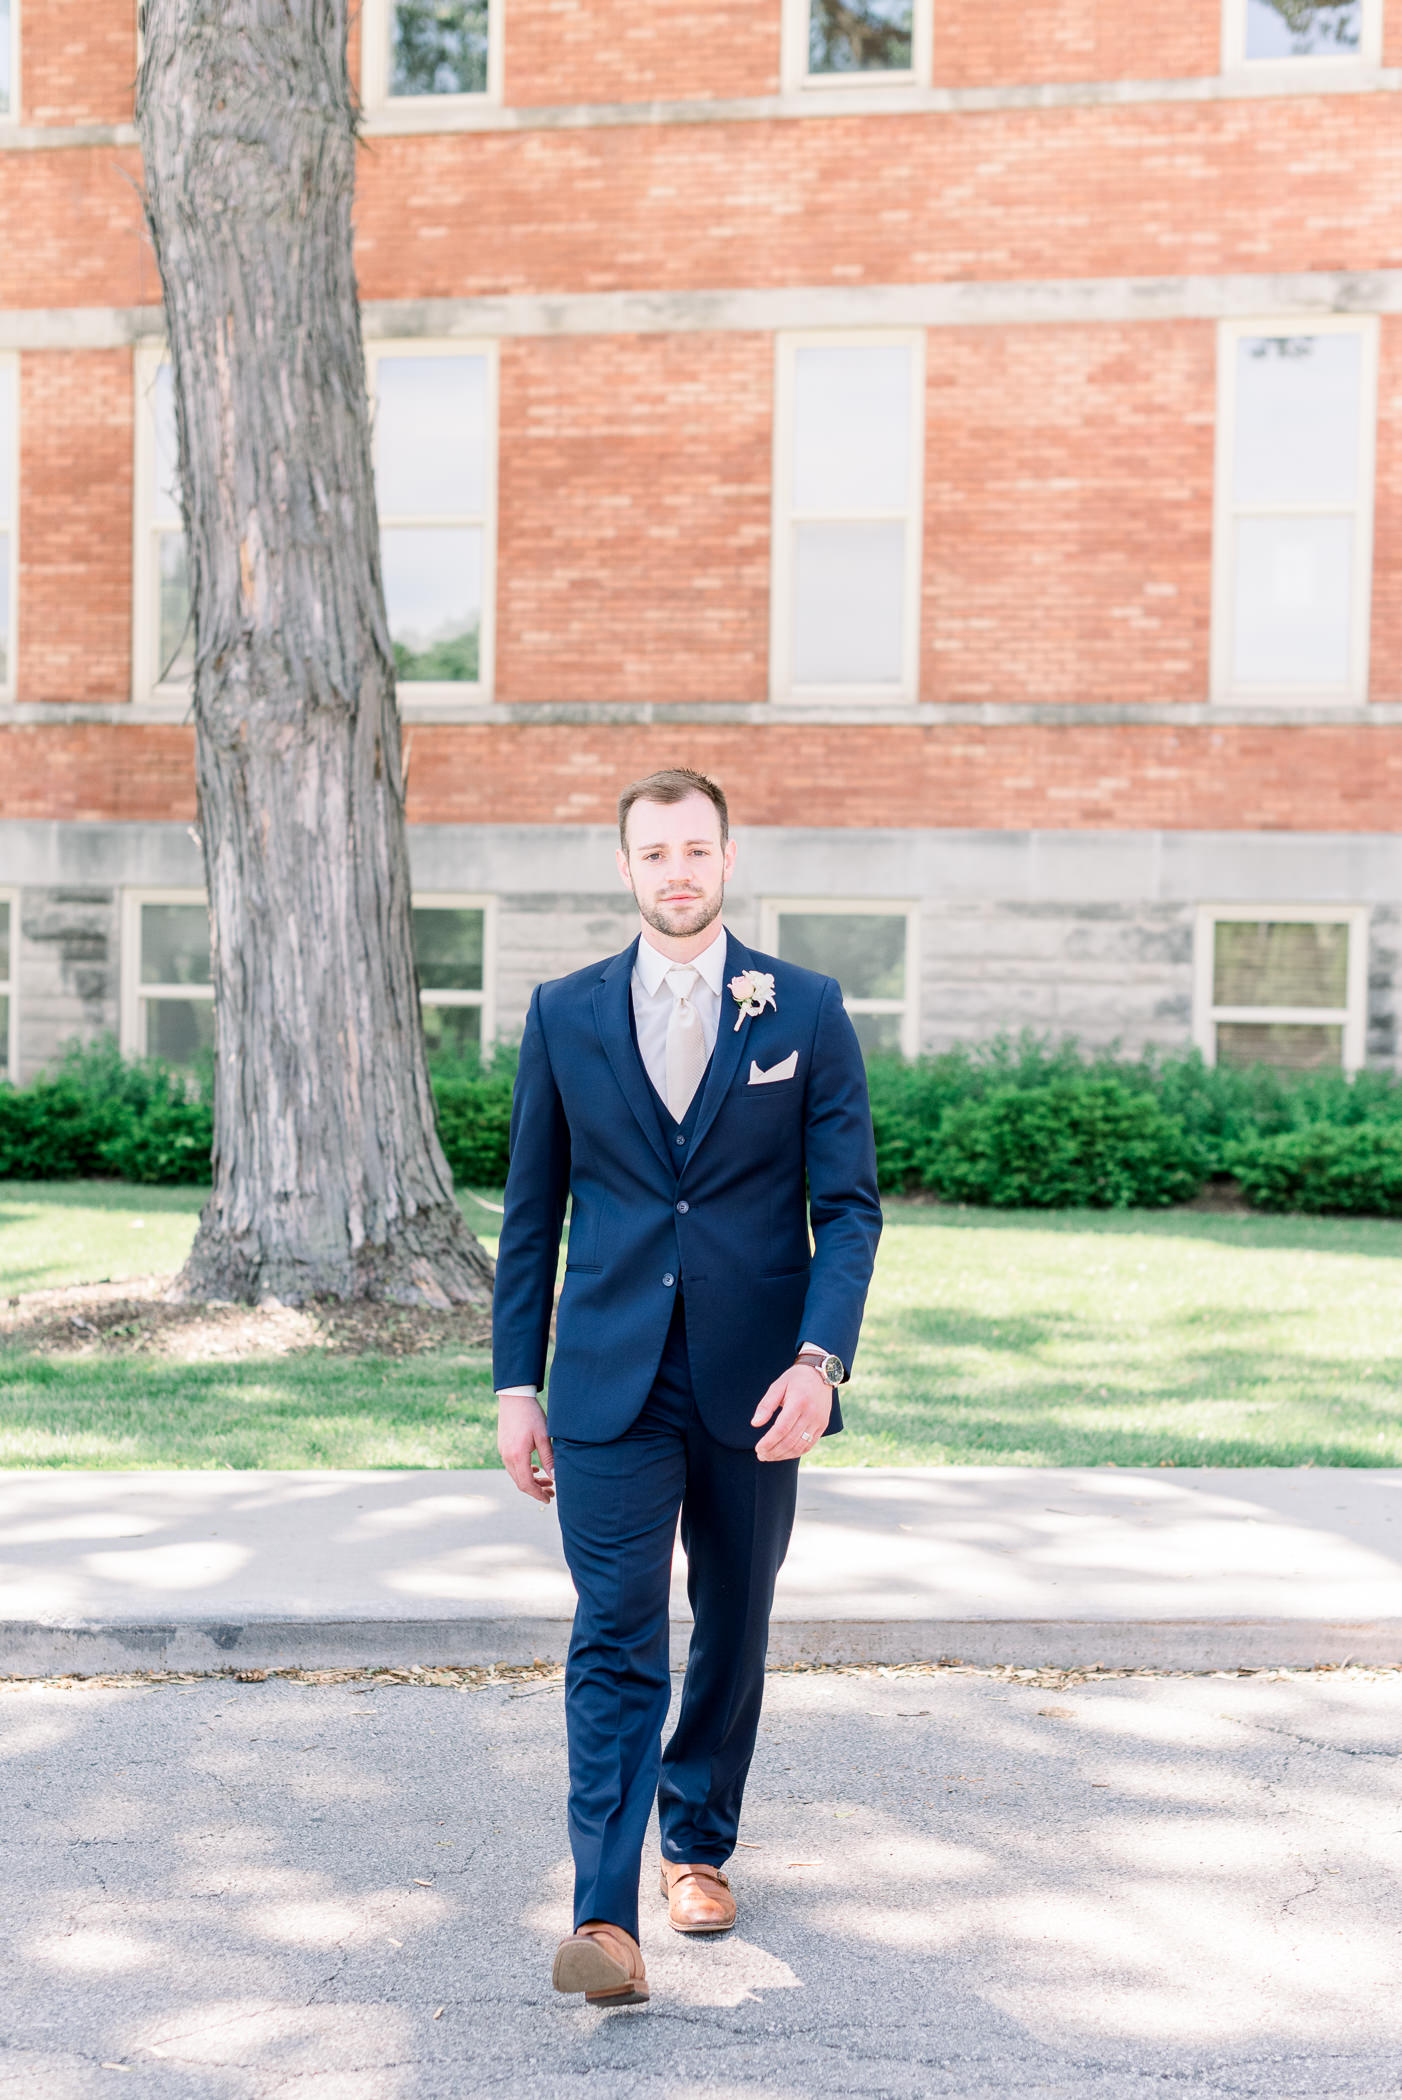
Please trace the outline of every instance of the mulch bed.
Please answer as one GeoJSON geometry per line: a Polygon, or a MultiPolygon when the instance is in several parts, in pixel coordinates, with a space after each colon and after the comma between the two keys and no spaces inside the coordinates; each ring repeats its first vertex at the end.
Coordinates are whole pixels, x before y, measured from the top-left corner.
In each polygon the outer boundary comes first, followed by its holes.
{"type": "Polygon", "coordinates": [[[320,1301],[303,1306],[182,1303],[169,1300],[172,1276],[151,1277],[30,1292],[0,1305],[0,1349],[37,1355],[88,1358],[146,1356],[187,1363],[308,1353],[342,1357],[407,1357],[431,1351],[481,1348],[490,1338],[490,1314],[478,1308],[437,1309],[365,1302],[320,1301]]]}

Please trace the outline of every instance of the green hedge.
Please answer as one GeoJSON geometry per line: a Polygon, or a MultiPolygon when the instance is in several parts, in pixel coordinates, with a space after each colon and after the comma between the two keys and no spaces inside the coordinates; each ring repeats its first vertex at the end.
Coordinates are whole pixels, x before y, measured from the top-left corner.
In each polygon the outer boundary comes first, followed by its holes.
{"type": "MultiPolygon", "coordinates": [[[[887,1192],[926,1192],[943,1200],[1001,1207],[1152,1207],[1186,1200],[1213,1174],[1235,1174],[1252,1204],[1262,1209],[1402,1214],[1402,1085],[1382,1073],[1287,1075],[1260,1067],[1244,1071],[1208,1068],[1197,1054],[1128,1058],[1026,1035],[908,1061],[890,1055],[872,1059],[869,1075],[880,1187],[887,1192]]],[[[37,1180],[108,1174],[137,1182],[208,1183],[212,1126],[210,1073],[191,1079],[149,1061],[125,1061],[110,1042],[73,1050],[55,1072],[22,1089],[0,1084],[0,1178],[37,1180]]],[[[491,1189],[505,1182],[515,1052],[503,1045],[491,1059],[437,1063],[432,1072],[440,1139],[458,1185],[491,1189]]]]}
{"type": "MultiPolygon", "coordinates": [[[[55,1071],[22,1088],[0,1084],[0,1179],[43,1180],[111,1176],[138,1183],[208,1185],[211,1177],[212,1071],[178,1075],[156,1061],[123,1059],[110,1040],[71,1050],[55,1071]]],[[[488,1067],[477,1060],[437,1065],[432,1074],[441,1139],[456,1181],[463,1186],[499,1187],[504,1183],[515,1052],[502,1048],[488,1067]]]]}
{"type": "Polygon", "coordinates": [[[1319,1122],[1282,1134],[1248,1139],[1233,1149],[1232,1167],[1252,1205],[1263,1210],[1353,1213],[1402,1217],[1402,1123],[1392,1119],[1342,1125],[1319,1122]]]}

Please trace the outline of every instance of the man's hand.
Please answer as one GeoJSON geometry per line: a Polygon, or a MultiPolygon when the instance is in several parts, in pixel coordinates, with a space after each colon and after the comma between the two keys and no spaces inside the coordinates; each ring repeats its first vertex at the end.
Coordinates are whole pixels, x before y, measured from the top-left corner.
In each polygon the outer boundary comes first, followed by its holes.
{"type": "Polygon", "coordinates": [[[499,1397],[498,1448],[506,1469],[516,1485],[523,1493],[543,1504],[549,1504],[554,1497],[553,1455],[544,1412],[537,1400],[523,1395],[503,1395],[499,1397]],[[538,1466],[531,1465],[533,1452],[539,1460],[538,1466]]]}
{"type": "Polygon", "coordinates": [[[766,1391],[751,1420],[756,1428],[776,1417],[756,1448],[756,1457],[764,1462],[799,1458],[812,1450],[826,1429],[832,1409],[832,1389],[812,1364],[798,1363],[789,1367],[766,1391]]]}

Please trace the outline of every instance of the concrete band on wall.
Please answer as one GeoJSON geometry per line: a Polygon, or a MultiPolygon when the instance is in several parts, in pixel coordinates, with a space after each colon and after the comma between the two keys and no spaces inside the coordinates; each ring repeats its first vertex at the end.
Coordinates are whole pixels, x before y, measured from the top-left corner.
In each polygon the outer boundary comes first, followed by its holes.
{"type": "MultiPolygon", "coordinates": [[[[1323,833],[874,830],[744,827],[726,916],[742,940],[761,942],[764,899],[917,901],[919,1041],[929,1049],[1025,1026],[1102,1043],[1185,1045],[1192,1038],[1194,925],[1199,905],[1368,906],[1368,1062],[1392,1065],[1402,968],[1402,837],[1323,833]]],[[[21,1077],[34,1073],[69,1039],[119,1028],[122,890],[201,887],[200,847],[187,825],[0,821],[0,887],[18,892],[16,965],[21,1077]]],[[[620,949],[637,924],[613,869],[614,834],[607,826],[443,825],[410,827],[415,889],[481,895],[493,899],[496,968],[489,994],[501,1036],[517,1035],[533,985],[620,949]]]]}

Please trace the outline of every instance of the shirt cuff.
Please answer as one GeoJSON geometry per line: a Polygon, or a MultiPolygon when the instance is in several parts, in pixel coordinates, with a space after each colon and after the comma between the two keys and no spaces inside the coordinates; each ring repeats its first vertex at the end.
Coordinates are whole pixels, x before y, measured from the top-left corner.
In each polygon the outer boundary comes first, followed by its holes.
{"type": "Polygon", "coordinates": [[[534,1399],[538,1397],[538,1388],[533,1385],[521,1385],[497,1389],[496,1394],[497,1399],[519,1397],[534,1399]]]}

